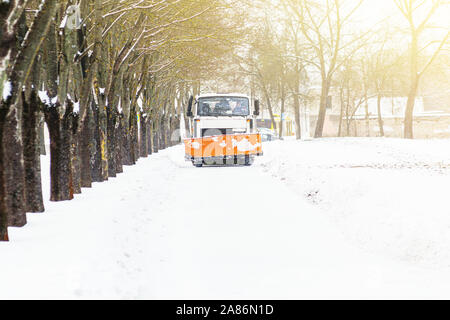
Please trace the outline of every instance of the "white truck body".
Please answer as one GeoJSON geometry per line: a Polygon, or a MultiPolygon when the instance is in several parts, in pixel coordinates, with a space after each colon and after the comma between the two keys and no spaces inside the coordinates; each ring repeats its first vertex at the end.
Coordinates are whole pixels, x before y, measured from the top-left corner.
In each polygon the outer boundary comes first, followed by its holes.
{"type": "Polygon", "coordinates": [[[185,140],[186,150],[186,160],[190,161],[197,166],[201,166],[204,164],[228,164],[231,162],[237,164],[242,162],[247,165],[251,164],[255,156],[262,155],[261,146],[261,136],[257,133],[256,122],[256,117],[259,113],[259,100],[254,102],[255,107],[253,111],[251,100],[247,95],[239,94],[207,94],[205,95],[200,95],[195,98],[191,97],[188,108],[189,126],[190,138],[185,140]]]}

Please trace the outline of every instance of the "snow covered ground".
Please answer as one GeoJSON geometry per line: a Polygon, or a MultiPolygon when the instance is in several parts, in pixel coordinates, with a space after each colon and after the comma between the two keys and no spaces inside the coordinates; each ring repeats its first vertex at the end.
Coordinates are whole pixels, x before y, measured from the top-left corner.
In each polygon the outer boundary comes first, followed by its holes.
{"type": "Polygon", "coordinates": [[[302,142],[290,141],[267,146],[262,165],[265,171],[271,173],[274,178],[281,179],[295,192],[307,199],[339,227],[342,233],[354,243],[373,252],[389,256],[394,259],[433,268],[450,267],[450,198],[448,194],[450,187],[450,140],[423,140],[383,139],[350,139],[328,139],[302,142]],[[289,157],[279,157],[278,154],[289,154],[289,157]]]}
{"type": "MultiPolygon", "coordinates": [[[[447,284],[450,280],[450,201],[448,195],[450,184],[450,140],[410,141],[390,139],[324,139],[311,141],[279,141],[263,145],[265,156],[257,160],[253,167],[216,167],[196,168],[183,160],[183,148],[178,146],[139,161],[138,165],[125,168],[125,173],[105,183],[86,189],[72,201],[61,203],[45,202],[47,211],[42,214],[28,214],[29,224],[23,229],[10,228],[11,243],[0,243],[0,298],[139,299],[242,299],[361,298],[450,298],[447,284]]],[[[44,170],[44,189],[48,200],[48,170],[44,170]]],[[[43,167],[48,169],[48,157],[43,157],[43,167]]]]}

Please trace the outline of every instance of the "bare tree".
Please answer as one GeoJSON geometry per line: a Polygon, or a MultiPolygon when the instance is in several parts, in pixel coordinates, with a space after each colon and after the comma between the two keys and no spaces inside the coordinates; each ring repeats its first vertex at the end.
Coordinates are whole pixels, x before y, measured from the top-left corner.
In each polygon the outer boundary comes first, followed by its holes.
{"type": "Polygon", "coordinates": [[[410,86],[405,114],[404,125],[404,138],[409,139],[413,139],[413,117],[415,102],[419,87],[420,81],[423,75],[437,57],[442,49],[448,42],[450,35],[450,31],[448,31],[442,40],[438,42],[436,47],[426,62],[421,63],[421,57],[425,49],[433,45],[434,41],[421,45],[420,37],[426,29],[430,27],[430,22],[433,16],[441,6],[448,3],[442,0],[433,0],[429,1],[421,0],[395,0],[396,5],[404,17],[408,21],[409,29],[409,33],[411,38],[410,49],[410,86]],[[425,16],[421,20],[416,17],[418,13],[423,13],[426,10],[425,16]]]}
{"type": "Polygon", "coordinates": [[[354,46],[355,43],[364,38],[367,34],[355,35],[349,39],[344,35],[344,31],[353,15],[363,2],[362,0],[354,4],[349,5],[349,2],[338,0],[317,1],[311,0],[288,0],[287,2],[290,10],[296,15],[298,24],[300,24],[302,33],[316,57],[310,60],[310,64],[318,69],[321,79],[321,88],[319,112],[315,132],[315,138],[322,137],[327,105],[327,100],[329,95],[333,77],[345,58],[352,55],[359,49],[358,45],[354,46]]]}

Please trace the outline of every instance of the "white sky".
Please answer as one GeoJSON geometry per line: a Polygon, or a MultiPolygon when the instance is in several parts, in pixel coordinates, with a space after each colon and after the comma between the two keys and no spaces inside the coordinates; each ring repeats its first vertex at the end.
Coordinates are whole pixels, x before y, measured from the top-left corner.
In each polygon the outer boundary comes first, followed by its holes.
{"type": "MultiPolygon", "coordinates": [[[[364,0],[363,3],[353,15],[352,20],[363,29],[366,29],[374,26],[382,20],[385,19],[390,26],[397,28],[403,28],[408,27],[407,21],[395,4],[394,0],[364,0]]],[[[430,37],[438,39],[442,39],[443,34],[444,34],[450,30],[450,2],[447,5],[443,5],[433,16],[430,21],[433,25],[440,26],[439,30],[428,31],[426,37],[430,37]]],[[[418,9],[414,18],[417,24],[426,16],[433,0],[425,0],[426,2],[419,11],[418,9]]],[[[345,7],[343,14],[353,7],[357,5],[358,1],[356,0],[345,0],[345,7]]],[[[274,4],[282,2],[286,0],[271,0],[274,4]]],[[[324,2],[326,0],[318,0],[324,2]]]]}
{"type": "MultiPolygon", "coordinates": [[[[380,18],[391,16],[398,19],[393,20],[400,23],[405,24],[406,20],[401,14],[399,10],[396,6],[393,0],[365,0],[358,12],[365,21],[369,23],[375,23],[380,20],[380,18]]],[[[431,20],[433,22],[450,30],[450,4],[442,7],[436,12],[431,20]]],[[[427,10],[432,1],[431,0],[427,0],[428,4],[424,8],[423,10],[417,10],[417,20],[418,21],[428,12],[427,10]]]]}

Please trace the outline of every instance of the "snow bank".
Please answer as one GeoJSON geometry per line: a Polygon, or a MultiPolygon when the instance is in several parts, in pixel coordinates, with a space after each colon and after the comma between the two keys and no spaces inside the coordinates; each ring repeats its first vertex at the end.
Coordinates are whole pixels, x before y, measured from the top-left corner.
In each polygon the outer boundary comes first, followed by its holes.
{"type": "Polygon", "coordinates": [[[419,140],[351,138],[347,139],[326,139],[296,142],[292,141],[268,143],[264,147],[265,156],[259,163],[263,170],[290,186],[292,190],[320,208],[322,212],[338,225],[345,236],[360,247],[399,260],[437,268],[450,266],[450,198],[447,193],[450,188],[450,140],[419,140]]]}

